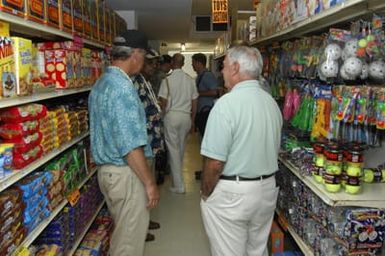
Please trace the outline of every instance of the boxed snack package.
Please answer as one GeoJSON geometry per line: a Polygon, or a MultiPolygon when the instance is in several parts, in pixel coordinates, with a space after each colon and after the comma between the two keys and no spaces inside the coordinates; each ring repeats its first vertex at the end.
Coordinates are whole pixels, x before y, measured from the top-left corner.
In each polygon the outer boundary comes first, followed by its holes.
{"type": "Polygon", "coordinates": [[[112,15],[111,16],[112,11],[111,9],[106,7],[105,10],[105,42],[109,44],[113,41],[111,39],[112,33],[111,19],[112,15]]]}
{"type": "Polygon", "coordinates": [[[57,28],[60,26],[59,11],[59,0],[47,0],[47,11],[46,16],[47,24],[50,26],[57,28]]]}
{"type": "Polygon", "coordinates": [[[105,34],[105,2],[101,0],[96,0],[97,2],[97,13],[98,27],[99,41],[101,42],[105,42],[106,39],[105,34]]]}
{"type": "Polygon", "coordinates": [[[58,50],[54,50],[55,59],[54,64],[55,62],[55,67],[54,67],[56,75],[55,76],[56,84],[56,88],[58,89],[62,89],[75,87],[75,72],[74,68],[75,60],[74,51],[67,50],[63,49],[56,49],[58,50]]]}
{"type": "Polygon", "coordinates": [[[90,0],[82,0],[82,11],[84,35],[87,38],[91,38],[92,29],[91,28],[91,11],[90,0]]]}
{"type": "Polygon", "coordinates": [[[0,0],[0,10],[3,11],[19,16],[24,17],[25,9],[25,4],[24,0],[0,0]]]}
{"type": "Polygon", "coordinates": [[[99,40],[99,35],[97,21],[98,23],[97,17],[98,13],[97,6],[97,1],[95,0],[88,0],[90,6],[90,10],[92,10],[90,13],[91,34],[92,39],[99,40]]]}
{"type": "Polygon", "coordinates": [[[31,77],[32,88],[33,92],[51,91],[55,89],[55,83],[53,79],[49,78],[45,71],[45,59],[44,50],[40,51],[38,49],[37,45],[33,45],[32,48],[32,68],[31,73],[32,79],[31,77]]]}
{"type": "Polygon", "coordinates": [[[16,87],[16,91],[17,95],[21,95],[21,96],[33,94],[32,93],[32,41],[30,40],[18,37],[12,37],[14,51],[15,67],[16,87]]]}
{"type": "Polygon", "coordinates": [[[74,32],[81,36],[84,34],[84,24],[82,6],[83,8],[83,0],[72,1],[73,7],[73,18],[74,32]]]}
{"type": "Polygon", "coordinates": [[[12,39],[9,37],[0,37],[0,77],[1,81],[0,92],[0,98],[3,98],[16,96],[16,85],[15,68],[14,53],[12,43],[12,39]]]}
{"type": "Polygon", "coordinates": [[[60,19],[60,26],[62,30],[72,33],[74,28],[73,27],[74,22],[73,21],[73,10],[72,1],[70,0],[61,0],[60,5],[61,9],[59,9],[60,19]]]}
{"type": "Polygon", "coordinates": [[[26,3],[26,15],[27,19],[33,20],[33,21],[41,23],[45,23],[46,21],[46,11],[45,7],[46,3],[45,0],[27,0],[26,3]]]}
{"type": "Polygon", "coordinates": [[[0,21],[0,36],[3,37],[9,37],[10,35],[9,23],[2,21],[0,21]]]}

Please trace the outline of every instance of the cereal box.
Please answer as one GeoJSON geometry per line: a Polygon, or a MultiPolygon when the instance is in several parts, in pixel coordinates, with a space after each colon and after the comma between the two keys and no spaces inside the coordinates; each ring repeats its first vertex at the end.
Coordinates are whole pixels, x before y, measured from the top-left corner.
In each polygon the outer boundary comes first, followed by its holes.
{"type": "Polygon", "coordinates": [[[50,26],[57,28],[60,26],[59,9],[59,0],[47,0],[47,14],[46,12],[47,20],[47,24],[50,26]]]}
{"type": "Polygon", "coordinates": [[[14,50],[15,66],[16,88],[17,95],[27,95],[32,94],[32,85],[31,81],[32,77],[32,41],[30,40],[18,37],[12,37],[13,44],[14,50]]]}
{"type": "Polygon", "coordinates": [[[0,0],[0,10],[11,13],[18,16],[24,17],[25,9],[25,5],[24,0],[0,0]]]}
{"type": "Polygon", "coordinates": [[[10,37],[0,37],[0,77],[1,81],[0,92],[0,98],[16,96],[16,82],[15,71],[14,54],[12,45],[12,41],[10,37]]]}
{"type": "Polygon", "coordinates": [[[84,35],[86,38],[90,38],[91,36],[91,20],[90,1],[88,0],[83,0],[81,1],[82,5],[82,11],[84,35]]]}
{"type": "Polygon", "coordinates": [[[105,5],[104,1],[100,0],[97,0],[97,14],[98,14],[97,18],[98,22],[99,40],[101,42],[105,42],[105,5]]]}
{"type": "Polygon", "coordinates": [[[45,6],[45,0],[27,0],[26,3],[26,14],[27,18],[36,22],[45,23],[45,17],[46,19],[45,13],[46,15],[45,6]]]}
{"type": "Polygon", "coordinates": [[[75,86],[75,73],[74,66],[75,68],[76,59],[75,61],[74,51],[67,50],[63,49],[56,49],[58,50],[54,50],[55,60],[55,68],[54,68],[56,72],[56,88],[58,89],[62,89],[71,88],[75,86]]]}
{"type": "Polygon", "coordinates": [[[77,0],[72,2],[73,4],[73,18],[74,32],[75,32],[81,36],[83,35],[84,31],[84,25],[82,7],[83,7],[82,2],[83,4],[83,0],[77,0]]]}
{"type": "Polygon", "coordinates": [[[9,23],[2,21],[0,21],[0,36],[4,37],[8,37],[10,36],[9,23]]]}
{"type": "Polygon", "coordinates": [[[61,8],[59,12],[60,16],[60,25],[62,30],[72,33],[73,31],[73,13],[72,11],[73,9],[71,0],[61,0],[61,8]]]}
{"type": "Polygon", "coordinates": [[[112,34],[111,23],[111,17],[112,10],[109,8],[105,8],[105,41],[106,43],[110,43],[112,42],[111,38],[112,34]]]}
{"type": "Polygon", "coordinates": [[[90,19],[92,35],[91,35],[93,39],[98,40],[99,40],[99,35],[97,21],[97,4],[96,0],[88,0],[90,5],[90,9],[92,10],[90,13],[90,19]]]}

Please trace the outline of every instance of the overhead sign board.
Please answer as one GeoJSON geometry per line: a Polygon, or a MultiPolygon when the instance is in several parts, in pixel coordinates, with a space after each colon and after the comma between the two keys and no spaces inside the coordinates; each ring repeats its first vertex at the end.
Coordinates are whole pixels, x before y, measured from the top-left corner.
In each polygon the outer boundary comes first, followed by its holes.
{"type": "Polygon", "coordinates": [[[212,23],[228,23],[228,1],[226,0],[212,0],[212,23]]]}

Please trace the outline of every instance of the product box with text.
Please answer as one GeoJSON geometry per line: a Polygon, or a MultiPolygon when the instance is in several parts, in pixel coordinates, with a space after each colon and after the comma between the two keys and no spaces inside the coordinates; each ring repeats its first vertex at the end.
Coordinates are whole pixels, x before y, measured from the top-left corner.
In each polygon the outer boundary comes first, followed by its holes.
{"type": "Polygon", "coordinates": [[[91,38],[92,29],[91,28],[91,16],[90,1],[88,0],[83,0],[81,1],[82,5],[82,9],[83,25],[84,37],[87,38],[91,38]]]}
{"type": "Polygon", "coordinates": [[[72,33],[74,28],[73,27],[73,13],[72,0],[61,0],[59,3],[61,7],[59,10],[60,20],[60,24],[61,29],[67,32],[72,33]]]}
{"type": "Polygon", "coordinates": [[[60,5],[59,0],[45,0],[47,1],[46,11],[46,16],[47,24],[50,26],[57,28],[60,26],[60,5]]]}
{"type": "Polygon", "coordinates": [[[0,0],[0,10],[22,17],[24,17],[25,13],[25,0],[0,0]]]}
{"type": "Polygon", "coordinates": [[[0,98],[5,98],[12,97],[16,96],[16,82],[15,69],[14,54],[11,37],[0,37],[0,82],[1,80],[0,87],[0,98]]]}
{"type": "Polygon", "coordinates": [[[100,0],[96,0],[97,2],[97,12],[98,16],[97,17],[98,23],[99,41],[101,42],[105,42],[106,39],[105,34],[105,5],[104,1],[100,0]]]}
{"type": "Polygon", "coordinates": [[[111,25],[112,25],[111,21],[112,14],[111,16],[112,10],[109,8],[105,8],[105,42],[109,44],[113,41],[111,40],[112,34],[112,29],[111,25]]]}
{"type": "Polygon", "coordinates": [[[84,24],[82,6],[83,8],[83,0],[76,0],[72,2],[73,6],[73,20],[74,32],[80,36],[83,36],[84,32],[84,24]]]}
{"type": "Polygon", "coordinates": [[[98,42],[99,38],[98,25],[97,14],[98,16],[97,4],[96,0],[88,0],[90,7],[91,11],[92,10],[90,14],[91,32],[92,39],[97,40],[98,42]]]}
{"type": "Polygon", "coordinates": [[[17,95],[28,95],[32,94],[32,80],[31,82],[32,76],[32,41],[30,40],[18,37],[12,37],[13,46],[14,52],[15,66],[16,88],[17,95]]]}
{"type": "Polygon", "coordinates": [[[35,22],[44,23],[46,22],[46,0],[26,0],[26,15],[27,19],[35,21],[35,22]]]}
{"type": "Polygon", "coordinates": [[[74,66],[75,62],[74,55],[72,51],[68,51],[64,49],[56,49],[58,50],[54,50],[55,59],[56,83],[56,88],[59,89],[64,89],[71,88],[75,87],[75,77],[74,79],[75,73],[74,66]]]}

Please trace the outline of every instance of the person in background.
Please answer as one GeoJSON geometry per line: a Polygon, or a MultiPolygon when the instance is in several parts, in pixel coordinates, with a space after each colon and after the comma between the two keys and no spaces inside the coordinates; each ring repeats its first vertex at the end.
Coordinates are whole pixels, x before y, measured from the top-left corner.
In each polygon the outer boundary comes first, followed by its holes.
{"type": "MultiPolygon", "coordinates": [[[[154,50],[150,50],[147,54],[144,63],[143,67],[140,74],[135,76],[133,79],[134,84],[138,92],[139,97],[143,105],[145,111],[146,117],[146,124],[149,144],[151,145],[152,153],[152,158],[147,158],[150,168],[155,175],[154,161],[154,157],[161,152],[165,151],[164,144],[163,127],[161,115],[161,109],[158,103],[157,98],[153,90],[150,82],[150,78],[154,75],[155,69],[157,65],[159,54],[154,50]]],[[[160,224],[154,221],[150,220],[149,225],[149,229],[151,230],[160,228],[160,224]]],[[[156,237],[152,234],[147,232],[146,241],[153,241],[156,237]]]]}
{"type": "Polygon", "coordinates": [[[99,167],[97,175],[100,189],[104,196],[108,208],[114,221],[114,228],[111,238],[109,255],[114,256],[143,255],[145,239],[149,222],[149,210],[157,206],[160,198],[158,189],[153,175],[147,163],[146,158],[151,156],[151,148],[148,143],[145,113],[137,91],[129,77],[139,73],[143,65],[147,47],[147,37],[137,30],[128,30],[121,35],[115,38],[111,52],[112,63],[94,85],[89,96],[90,134],[92,156],[99,167]]]}
{"type": "Polygon", "coordinates": [[[274,99],[263,89],[260,80],[262,65],[262,57],[257,49],[244,46],[237,46],[229,50],[225,58],[223,71],[225,86],[229,91],[218,100],[211,111],[201,147],[201,154],[205,157],[201,187],[201,209],[204,226],[210,242],[212,256],[234,255],[263,256],[268,256],[267,243],[274,214],[279,189],[276,185],[274,173],[278,170],[278,154],[281,136],[282,118],[280,110],[274,99]]]}
{"type": "Polygon", "coordinates": [[[168,152],[168,158],[172,176],[173,186],[169,188],[171,192],[178,193],[185,193],[185,188],[182,173],[182,166],[186,140],[189,132],[193,132],[195,128],[194,124],[196,112],[198,94],[197,89],[192,78],[182,70],[184,63],[184,55],[177,53],[172,56],[172,66],[173,70],[171,74],[162,81],[158,97],[159,95],[164,114],[165,139],[168,152]]]}
{"type": "MultiPolygon", "coordinates": [[[[199,94],[197,110],[196,122],[195,124],[201,138],[203,138],[206,125],[209,114],[211,109],[214,105],[214,101],[219,95],[218,86],[218,82],[213,73],[209,71],[206,67],[207,62],[207,58],[205,54],[201,53],[197,53],[192,56],[192,64],[193,70],[197,73],[196,84],[199,94]]],[[[196,179],[200,179],[201,174],[201,170],[197,170],[195,174],[196,179]]]]}
{"type": "Polygon", "coordinates": [[[156,95],[158,95],[160,86],[163,79],[167,77],[167,76],[170,72],[171,68],[171,56],[167,55],[162,55],[158,60],[158,64],[155,70],[155,71],[154,75],[150,78],[151,84],[153,85],[153,89],[156,95]]]}

